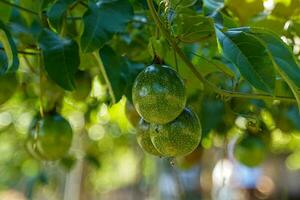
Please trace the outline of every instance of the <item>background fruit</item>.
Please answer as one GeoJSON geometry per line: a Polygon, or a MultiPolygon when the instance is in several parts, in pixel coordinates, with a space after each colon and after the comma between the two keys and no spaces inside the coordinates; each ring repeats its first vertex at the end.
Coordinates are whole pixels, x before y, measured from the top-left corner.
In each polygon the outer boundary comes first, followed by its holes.
{"type": "Polygon", "coordinates": [[[150,127],[151,131],[150,132],[151,140],[154,145],[159,152],[164,156],[172,157],[175,156],[183,156],[188,154],[192,152],[198,145],[200,141],[201,137],[201,125],[199,120],[197,116],[194,112],[187,108],[185,108],[181,114],[173,121],[163,125],[155,124],[151,124],[150,127]]]}
{"type": "Polygon", "coordinates": [[[148,122],[160,124],[164,124],[169,122],[173,120],[181,113],[185,106],[186,101],[186,97],[184,84],[176,72],[172,69],[166,66],[155,65],[151,65],[142,71],[137,77],[135,81],[133,87],[132,92],[133,103],[138,113],[148,122]]]}
{"type": "Polygon", "coordinates": [[[138,143],[142,149],[148,153],[154,155],[159,156],[161,155],[157,150],[152,143],[150,136],[150,124],[146,122],[142,119],[141,119],[138,124],[137,127],[137,131],[136,135],[138,143]]]}
{"type": "Polygon", "coordinates": [[[238,140],[234,149],[234,155],[237,160],[241,163],[247,166],[252,167],[258,166],[258,165],[262,163],[266,156],[267,147],[266,146],[265,142],[258,136],[247,134],[247,135],[243,137],[238,140]]]}
{"type": "Polygon", "coordinates": [[[38,152],[45,157],[46,160],[56,160],[62,158],[66,154],[67,154],[70,148],[72,140],[72,129],[68,121],[58,114],[52,114],[46,116],[37,122],[35,131],[37,135],[36,144],[38,152]]]}

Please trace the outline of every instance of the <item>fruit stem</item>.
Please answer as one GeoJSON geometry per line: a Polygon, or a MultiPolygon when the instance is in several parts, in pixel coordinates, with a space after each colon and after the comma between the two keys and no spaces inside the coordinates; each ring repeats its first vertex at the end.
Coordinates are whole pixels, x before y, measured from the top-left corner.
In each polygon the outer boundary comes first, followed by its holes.
{"type": "Polygon", "coordinates": [[[171,35],[169,31],[165,26],[156,11],[152,0],[147,0],[147,2],[149,9],[151,15],[160,31],[168,41],[177,54],[188,67],[196,77],[198,79],[204,84],[211,89],[222,96],[229,97],[243,98],[252,99],[273,100],[279,100],[283,101],[296,102],[296,99],[292,97],[280,96],[274,96],[266,94],[252,94],[230,91],[218,88],[217,86],[210,82],[206,79],[199,73],[194,65],[180,48],[177,44],[173,37],[171,35]]]}
{"type": "Polygon", "coordinates": [[[43,58],[42,60],[43,55],[41,54],[40,54],[37,59],[38,59],[39,73],[39,81],[40,81],[39,85],[40,95],[39,93],[40,107],[40,114],[43,119],[44,115],[43,100],[43,73],[42,64],[43,58]]]}

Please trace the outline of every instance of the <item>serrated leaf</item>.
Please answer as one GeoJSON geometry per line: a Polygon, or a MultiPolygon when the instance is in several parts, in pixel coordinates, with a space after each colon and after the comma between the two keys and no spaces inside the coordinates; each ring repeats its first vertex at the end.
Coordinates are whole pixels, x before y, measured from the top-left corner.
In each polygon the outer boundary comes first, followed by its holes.
{"type": "Polygon", "coordinates": [[[83,17],[84,26],[84,30],[83,34],[81,38],[81,47],[83,52],[91,52],[102,47],[107,42],[112,38],[114,34],[124,31],[125,28],[128,22],[132,19],[133,15],[133,10],[131,4],[126,0],[115,0],[111,1],[101,1],[100,3],[96,4],[92,2],[89,3],[89,8],[86,12],[83,17]]]}
{"type": "Polygon", "coordinates": [[[265,92],[272,94],[274,90],[275,86],[275,71],[272,65],[272,61],[266,49],[262,43],[256,38],[249,33],[248,33],[246,29],[231,29],[224,33],[217,29],[217,36],[221,46],[224,57],[234,64],[239,70],[242,76],[248,81],[256,88],[265,92]]]}
{"type": "Polygon", "coordinates": [[[44,61],[45,69],[49,77],[56,83],[63,88],[67,90],[73,90],[75,87],[74,77],[76,72],[78,69],[80,61],[79,56],[79,49],[78,45],[74,40],[62,38],[53,32],[45,28],[39,36],[39,43],[42,50],[44,61]]]}
{"type": "Polygon", "coordinates": [[[76,0],[57,0],[51,7],[48,11],[48,14],[47,12],[48,19],[52,27],[58,31],[60,31],[63,24],[63,18],[65,15],[69,5],[73,3],[76,0]]]}
{"type": "Polygon", "coordinates": [[[264,42],[273,59],[275,68],[276,70],[279,74],[286,82],[289,86],[297,100],[300,110],[300,68],[298,63],[297,62],[295,57],[287,45],[277,36],[271,32],[265,29],[252,28],[251,31],[264,42]]]}
{"type": "Polygon", "coordinates": [[[131,99],[131,89],[136,76],[137,76],[140,71],[144,68],[144,64],[132,63],[130,62],[125,58],[119,55],[112,49],[108,46],[105,46],[100,50],[99,55],[100,55],[105,72],[101,73],[105,73],[107,77],[112,90],[113,90],[114,99],[115,103],[119,101],[122,97],[124,94],[129,99],[131,99]]]}
{"type": "Polygon", "coordinates": [[[1,57],[1,62],[2,62],[6,63],[4,65],[0,65],[0,76],[8,71],[13,72],[17,70],[19,66],[19,62],[17,49],[15,44],[8,30],[5,25],[1,20],[0,22],[0,46],[2,46],[3,47],[5,52],[5,57],[3,54],[1,57]]]}

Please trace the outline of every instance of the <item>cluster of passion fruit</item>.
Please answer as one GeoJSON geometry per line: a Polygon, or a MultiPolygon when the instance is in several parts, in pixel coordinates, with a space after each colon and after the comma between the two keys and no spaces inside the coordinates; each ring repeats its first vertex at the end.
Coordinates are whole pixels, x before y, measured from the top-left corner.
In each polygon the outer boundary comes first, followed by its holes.
{"type": "Polygon", "coordinates": [[[200,143],[201,135],[201,124],[196,114],[191,109],[186,107],[186,95],[184,83],[175,70],[165,65],[154,64],[145,68],[137,77],[133,85],[132,92],[132,100],[135,108],[141,118],[136,127],[137,131],[137,139],[139,144],[144,151],[157,156],[171,157],[182,156],[189,154],[195,150],[200,143]]]}

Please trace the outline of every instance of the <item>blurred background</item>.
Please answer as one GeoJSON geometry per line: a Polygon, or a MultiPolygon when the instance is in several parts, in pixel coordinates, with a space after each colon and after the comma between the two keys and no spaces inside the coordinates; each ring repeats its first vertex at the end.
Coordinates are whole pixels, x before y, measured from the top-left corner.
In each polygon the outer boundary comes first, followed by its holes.
{"type": "MultiPolygon", "coordinates": [[[[300,116],[296,105],[277,101],[267,101],[236,99],[226,100],[200,88],[192,88],[189,94],[188,104],[199,116],[202,126],[202,139],[197,149],[187,157],[173,158],[160,158],[144,153],[136,141],[135,128],[138,116],[129,101],[124,96],[117,104],[111,105],[107,88],[93,59],[88,54],[81,57],[82,63],[80,68],[88,72],[92,87],[80,87],[81,93],[73,93],[65,92],[49,80],[43,82],[43,95],[40,89],[39,69],[31,64],[36,62],[36,57],[28,55],[20,55],[20,69],[18,73],[19,85],[11,98],[0,107],[0,200],[161,200],[268,200],[300,200],[300,116]],[[60,112],[71,124],[74,134],[72,145],[68,155],[59,161],[51,162],[34,159],[25,146],[31,124],[40,106],[41,95],[45,110],[55,107],[59,107],[60,112]],[[234,158],[233,151],[239,137],[244,134],[248,123],[260,124],[266,144],[266,159],[258,166],[251,168],[241,164],[234,158]],[[81,99],[76,98],[82,94],[89,97],[81,99]]],[[[246,17],[238,19],[241,25],[250,25],[269,28],[281,35],[283,40],[291,47],[298,58],[300,54],[300,0],[268,0],[263,3],[264,7],[255,10],[248,6],[255,5],[256,0],[243,1],[242,5],[245,16],[238,8],[240,1],[232,0],[227,8],[232,15],[246,17]]],[[[141,25],[136,25],[139,32],[132,30],[126,35],[114,38],[110,44],[116,49],[121,50],[135,49],[130,58],[136,61],[151,59],[151,55],[146,53],[149,31],[141,25]],[[129,42],[129,37],[134,37],[129,42]]],[[[25,28],[14,22],[21,21],[19,14],[14,10],[10,25],[20,40],[30,41],[25,28]]],[[[213,81],[221,87],[232,88],[232,80],[217,72],[207,72],[207,78],[213,81]]],[[[189,48],[205,56],[211,53],[210,42],[189,48]]],[[[251,92],[251,88],[247,82],[240,84],[239,92],[251,92]]],[[[202,66],[204,61],[190,52],[190,57],[194,63],[202,66]]],[[[293,96],[287,86],[283,84],[280,94],[293,96]]],[[[79,86],[84,85],[85,80],[79,79],[79,86]]],[[[0,3],[0,11],[6,8],[0,3]]],[[[146,20],[143,16],[137,19],[141,21],[146,20]]],[[[9,81],[3,85],[10,86],[9,81]]],[[[185,79],[190,80],[188,75],[185,79]]]]}

